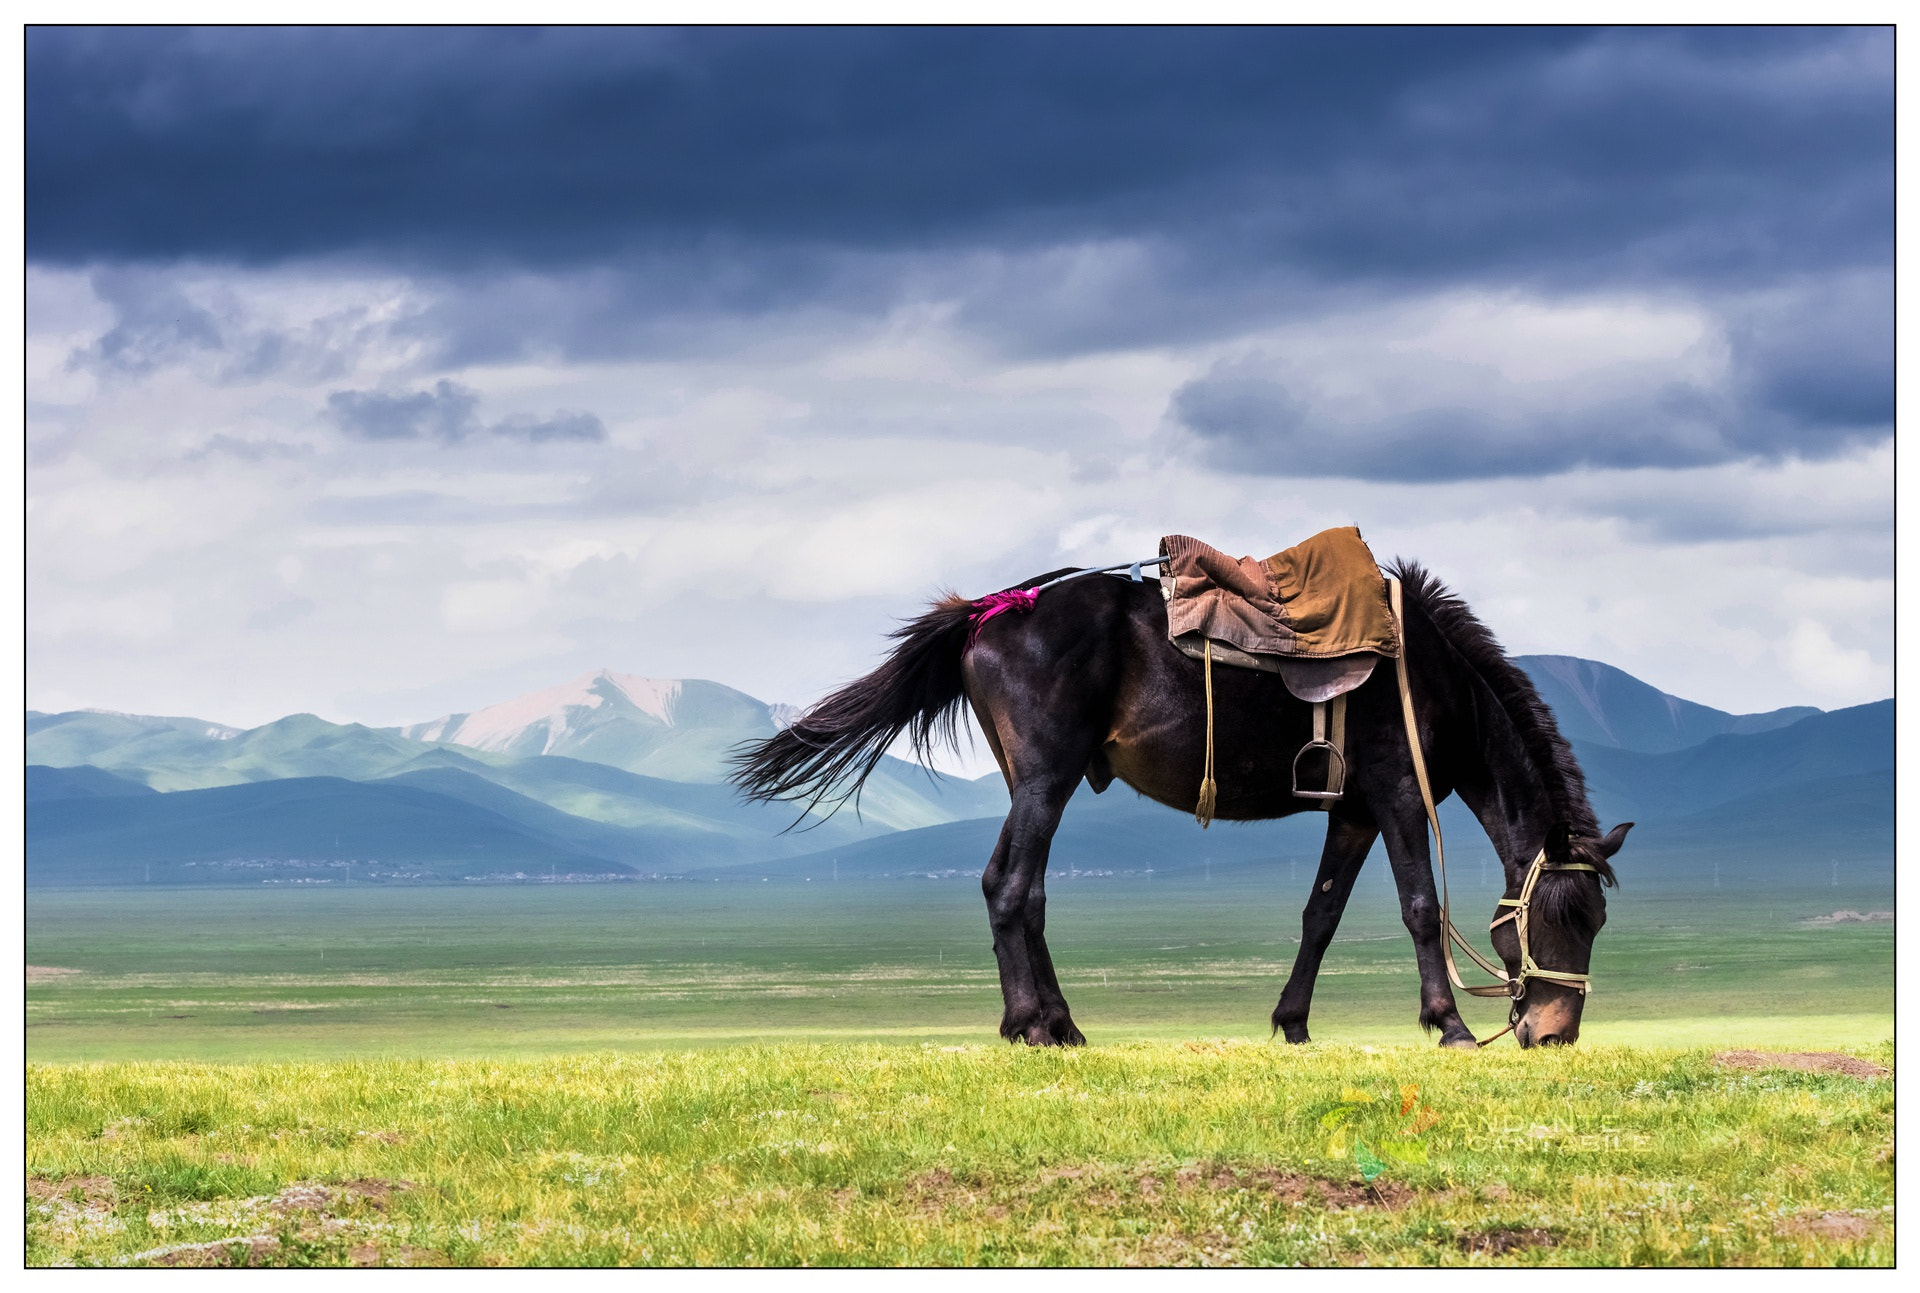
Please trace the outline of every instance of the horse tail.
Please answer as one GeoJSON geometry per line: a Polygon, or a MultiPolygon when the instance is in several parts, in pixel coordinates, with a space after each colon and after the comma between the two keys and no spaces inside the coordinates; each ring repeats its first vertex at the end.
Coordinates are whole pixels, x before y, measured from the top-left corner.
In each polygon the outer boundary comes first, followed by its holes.
{"type": "Polygon", "coordinates": [[[965,696],[961,662],[980,607],[968,599],[947,593],[926,612],[890,634],[899,643],[880,667],[819,701],[772,738],[746,744],[730,758],[730,779],[751,801],[805,800],[809,812],[826,799],[837,805],[855,797],[890,746],[905,732],[915,755],[925,761],[937,744],[956,744],[960,702],[965,696]]]}

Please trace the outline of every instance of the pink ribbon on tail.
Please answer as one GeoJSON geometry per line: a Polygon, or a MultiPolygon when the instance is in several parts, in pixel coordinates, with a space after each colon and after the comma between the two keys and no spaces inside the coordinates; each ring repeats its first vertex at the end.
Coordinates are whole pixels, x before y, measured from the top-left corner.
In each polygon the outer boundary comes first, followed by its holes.
{"type": "Polygon", "coordinates": [[[1009,611],[1027,612],[1032,609],[1037,599],[1037,589],[1010,589],[989,594],[971,603],[973,610],[970,620],[973,626],[966,643],[967,649],[971,649],[985,624],[996,616],[1009,611]]]}

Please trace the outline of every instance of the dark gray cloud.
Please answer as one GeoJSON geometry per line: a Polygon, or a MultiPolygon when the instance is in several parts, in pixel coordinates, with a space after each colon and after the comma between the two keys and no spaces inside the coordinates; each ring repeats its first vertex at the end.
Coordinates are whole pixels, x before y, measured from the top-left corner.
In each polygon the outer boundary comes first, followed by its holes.
{"type": "Polygon", "coordinates": [[[430,389],[402,393],[350,390],[335,391],[328,396],[325,415],[342,433],[367,441],[404,441],[433,440],[450,446],[483,435],[535,443],[560,441],[597,442],[606,440],[606,427],[595,414],[562,411],[542,418],[521,413],[487,425],[478,418],[479,392],[442,378],[430,389]]]}
{"type": "Polygon", "coordinates": [[[1895,410],[1895,302],[1891,274],[1825,278],[1800,290],[1779,292],[1733,315],[1730,330],[1740,385],[1748,405],[1746,440],[1775,450],[1841,449],[1864,437],[1877,438],[1892,428],[1895,410]]]}
{"type": "Polygon", "coordinates": [[[1344,417],[1339,410],[1320,411],[1284,384],[1249,372],[1245,365],[1224,365],[1178,389],[1170,406],[1173,418],[1198,437],[1211,464],[1224,471],[1291,477],[1337,477],[1412,482],[1548,474],[1580,466],[1697,466],[1739,456],[1723,438],[1724,416],[1707,393],[1681,385],[1557,413],[1503,408],[1495,401],[1414,407],[1369,418],[1344,417]]]}
{"type": "Polygon", "coordinates": [[[720,243],[799,248],[1036,247],[1110,238],[1169,239],[1199,276],[1281,263],[1331,281],[1498,275],[1726,277],[1885,258],[1892,248],[1892,31],[1839,29],[1201,28],[1155,29],[29,29],[27,34],[27,247],[41,261],[214,259],[261,263],[341,254],[451,269],[576,265],[672,253],[704,266],[700,279],[728,276],[720,243]]]}

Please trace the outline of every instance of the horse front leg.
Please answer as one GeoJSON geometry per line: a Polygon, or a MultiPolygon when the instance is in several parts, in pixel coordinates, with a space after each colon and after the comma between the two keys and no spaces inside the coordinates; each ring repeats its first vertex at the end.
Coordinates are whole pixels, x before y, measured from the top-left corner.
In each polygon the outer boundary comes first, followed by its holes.
{"type": "Polygon", "coordinates": [[[1441,1029],[1440,1047],[1470,1049],[1478,1047],[1474,1035],[1461,1018],[1445,969],[1441,906],[1432,871],[1424,811],[1416,796],[1409,808],[1403,801],[1395,812],[1382,816],[1382,831],[1400,899],[1403,921],[1413,939],[1421,985],[1421,1008],[1417,1019],[1424,1029],[1441,1029]]]}
{"type": "Polygon", "coordinates": [[[1303,911],[1301,945],[1292,971],[1271,1017],[1274,1031],[1283,1032],[1288,1043],[1304,1043],[1310,1040],[1307,1025],[1312,995],[1323,957],[1334,935],[1366,857],[1379,833],[1377,826],[1344,818],[1337,810],[1329,816],[1321,861],[1311,894],[1303,911]]]}
{"type": "Polygon", "coordinates": [[[1052,838],[1076,782],[1024,784],[1013,793],[1013,805],[982,879],[1005,1007],[1000,1028],[1001,1036],[1033,1045],[1083,1044],[1085,1039],[1074,1024],[1059,985],[1044,937],[1045,911],[1044,875],[1052,838]]]}

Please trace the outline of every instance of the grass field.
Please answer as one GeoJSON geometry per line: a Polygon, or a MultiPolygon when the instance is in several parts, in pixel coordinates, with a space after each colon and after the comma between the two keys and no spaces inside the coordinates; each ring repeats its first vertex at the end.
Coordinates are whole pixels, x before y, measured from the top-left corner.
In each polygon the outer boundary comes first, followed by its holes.
{"type": "Polygon", "coordinates": [[[1892,1080],[1831,1074],[1725,1069],[1703,1052],[1584,1046],[1555,1054],[1188,1041],[1045,1053],[996,1046],[786,1046],[502,1061],[388,1061],[236,1066],[164,1063],[29,1068],[29,1263],[256,1264],[1637,1264],[1888,1264],[1892,1261],[1892,1080]]]}
{"type": "MultiPolygon", "coordinates": [[[[1845,1049],[1892,1067],[1892,924],[1812,924],[1837,908],[1891,909],[1885,886],[1749,892],[1633,886],[1613,898],[1581,1045],[1570,1052],[1439,1053],[1416,1026],[1411,950],[1383,875],[1365,880],[1316,992],[1313,1046],[1268,1045],[1266,1019],[1293,957],[1301,879],[1284,864],[1173,880],[1061,880],[1051,886],[1050,936],[1076,1016],[1095,1045],[1074,1054],[1016,1051],[994,1039],[1000,1004],[977,886],[963,882],[647,884],[464,889],[33,891],[28,895],[28,1260],[34,1264],[945,1263],[1886,1264],[1892,1260],[1891,1079],[1717,1065],[1719,1048],[1845,1049]]],[[[1492,906],[1469,867],[1455,898],[1474,917],[1492,906]]],[[[1484,1036],[1504,1022],[1498,1003],[1468,1004],[1484,1036]]]]}
{"type": "MultiPolygon", "coordinates": [[[[45,1061],[134,1059],[287,1060],[377,1055],[478,1057],[785,1040],[991,1041],[1000,1012],[997,982],[978,887],[967,881],[888,881],[853,884],[661,884],[463,889],[36,891],[28,895],[28,963],[50,969],[28,985],[28,1058],[45,1061]]],[[[1892,924],[1813,926],[1806,918],[1842,908],[1892,908],[1886,889],[1791,889],[1757,902],[1738,890],[1663,890],[1642,884],[1616,893],[1596,957],[1597,986],[1583,1032],[1587,1040],[1682,1045],[1863,1045],[1892,1037],[1892,924]]],[[[1300,882],[1285,866],[1178,882],[1065,881],[1053,884],[1048,933],[1077,1019],[1094,1043],[1217,1036],[1261,1039],[1296,950],[1300,882]]],[[[1312,1029],[1317,1040],[1420,1044],[1411,945],[1384,877],[1364,881],[1316,989],[1312,1029]]],[[[1483,923],[1493,903],[1469,870],[1455,891],[1466,928],[1483,923]]],[[[1501,1003],[1472,1000],[1462,1006],[1483,1036],[1505,1023],[1501,1003]]]]}

